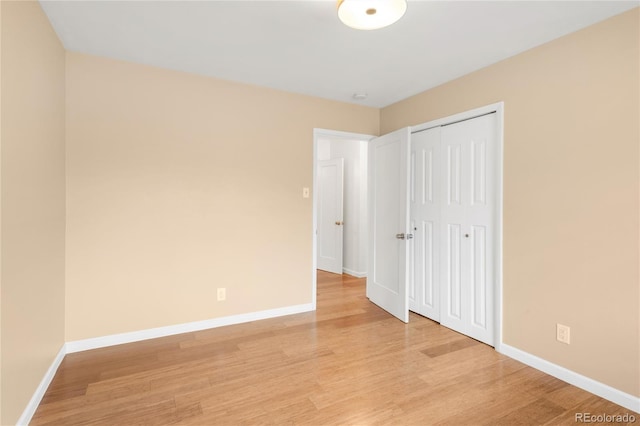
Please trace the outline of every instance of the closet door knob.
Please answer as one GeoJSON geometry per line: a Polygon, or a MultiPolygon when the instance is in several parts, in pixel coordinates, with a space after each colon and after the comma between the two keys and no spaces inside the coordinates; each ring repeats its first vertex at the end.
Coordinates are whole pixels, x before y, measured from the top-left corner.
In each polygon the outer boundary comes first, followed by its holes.
{"type": "Polygon", "coordinates": [[[414,236],[415,235],[408,233],[410,234],[399,233],[401,234],[396,234],[396,238],[404,240],[404,239],[408,240],[413,238],[414,236]]]}

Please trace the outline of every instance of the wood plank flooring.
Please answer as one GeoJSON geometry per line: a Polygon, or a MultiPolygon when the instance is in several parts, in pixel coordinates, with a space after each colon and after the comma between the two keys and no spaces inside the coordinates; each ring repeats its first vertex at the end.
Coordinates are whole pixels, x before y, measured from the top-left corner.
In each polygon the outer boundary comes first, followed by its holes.
{"type": "Polygon", "coordinates": [[[190,333],[72,354],[66,356],[32,420],[31,425],[246,425],[270,424],[275,425],[538,425],[575,424],[575,413],[626,414],[628,410],[499,354],[490,347],[445,328],[413,313],[407,326],[366,300],[364,279],[318,272],[318,310],[314,312],[190,333]]]}

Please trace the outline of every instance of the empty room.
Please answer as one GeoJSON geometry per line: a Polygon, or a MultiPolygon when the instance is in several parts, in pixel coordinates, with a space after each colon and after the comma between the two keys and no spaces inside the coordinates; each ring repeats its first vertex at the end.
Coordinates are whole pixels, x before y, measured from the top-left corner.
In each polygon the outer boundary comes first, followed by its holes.
{"type": "Polygon", "coordinates": [[[640,423],[640,1],[422,1],[418,0],[192,1],[1,1],[0,11],[0,425],[148,424],[219,425],[252,424],[363,425],[640,423]]]}

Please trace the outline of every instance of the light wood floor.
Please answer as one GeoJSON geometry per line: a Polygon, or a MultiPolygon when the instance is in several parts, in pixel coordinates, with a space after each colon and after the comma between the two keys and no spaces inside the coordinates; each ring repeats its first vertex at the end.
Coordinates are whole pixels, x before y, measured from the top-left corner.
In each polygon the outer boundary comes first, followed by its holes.
{"type": "Polygon", "coordinates": [[[575,424],[575,413],[624,414],[627,410],[497,353],[492,348],[443,327],[414,313],[407,326],[367,301],[365,295],[364,280],[320,272],[318,276],[318,308],[316,312],[301,314],[72,354],[66,356],[33,419],[32,425],[79,425],[94,424],[117,425],[149,424],[218,425],[258,424],[351,425],[424,425],[441,424],[460,425],[575,424]]]}

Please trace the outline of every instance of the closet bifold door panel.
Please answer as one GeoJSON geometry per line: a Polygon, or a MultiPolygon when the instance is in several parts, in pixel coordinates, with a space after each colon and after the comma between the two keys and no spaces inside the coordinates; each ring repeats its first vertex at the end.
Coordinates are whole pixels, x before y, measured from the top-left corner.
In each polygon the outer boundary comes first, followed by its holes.
{"type": "Polygon", "coordinates": [[[496,178],[495,149],[495,113],[441,127],[440,158],[440,221],[439,234],[440,320],[441,324],[490,345],[494,346],[494,283],[496,207],[495,182],[496,178]]]}
{"type": "Polygon", "coordinates": [[[408,297],[410,310],[436,321],[440,320],[439,308],[440,304],[439,253],[440,235],[440,151],[441,127],[436,127],[411,134],[410,175],[410,227],[413,231],[414,237],[409,248],[411,260],[408,297]]]}

